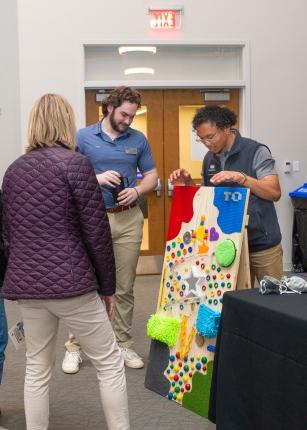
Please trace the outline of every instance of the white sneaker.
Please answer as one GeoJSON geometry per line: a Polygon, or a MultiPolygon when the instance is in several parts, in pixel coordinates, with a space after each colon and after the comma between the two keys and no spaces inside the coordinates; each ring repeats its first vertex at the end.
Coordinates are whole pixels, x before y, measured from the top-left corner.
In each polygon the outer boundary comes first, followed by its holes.
{"type": "Polygon", "coordinates": [[[79,351],[72,352],[66,351],[65,356],[62,363],[62,369],[64,373],[70,374],[74,374],[79,372],[81,363],[82,363],[82,359],[79,351]]]}
{"type": "Polygon", "coordinates": [[[122,347],[120,347],[120,348],[125,365],[130,368],[139,369],[144,367],[144,363],[141,357],[133,350],[128,348],[122,347]]]}

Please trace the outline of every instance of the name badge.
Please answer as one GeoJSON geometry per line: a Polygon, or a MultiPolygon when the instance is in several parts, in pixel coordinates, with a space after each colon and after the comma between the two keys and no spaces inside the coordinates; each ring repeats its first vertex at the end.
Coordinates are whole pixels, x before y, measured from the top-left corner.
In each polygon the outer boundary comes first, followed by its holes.
{"type": "Polygon", "coordinates": [[[125,154],[129,154],[136,155],[137,153],[137,148],[131,147],[127,148],[126,148],[125,152],[127,153],[125,154]]]}

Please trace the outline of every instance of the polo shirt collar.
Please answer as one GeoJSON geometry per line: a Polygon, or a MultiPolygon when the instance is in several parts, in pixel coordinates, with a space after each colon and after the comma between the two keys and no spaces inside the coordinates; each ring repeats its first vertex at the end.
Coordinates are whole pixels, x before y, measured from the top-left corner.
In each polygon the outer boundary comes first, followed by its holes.
{"type": "MultiPolygon", "coordinates": [[[[99,121],[95,124],[94,133],[96,135],[103,134],[109,137],[107,134],[108,133],[103,132],[101,125],[103,120],[100,121],[99,121]]],[[[129,136],[131,134],[130,127],[125,131],[126,132],[121,133],[117,136],[115,140],[119,138],[129,136]]]]}

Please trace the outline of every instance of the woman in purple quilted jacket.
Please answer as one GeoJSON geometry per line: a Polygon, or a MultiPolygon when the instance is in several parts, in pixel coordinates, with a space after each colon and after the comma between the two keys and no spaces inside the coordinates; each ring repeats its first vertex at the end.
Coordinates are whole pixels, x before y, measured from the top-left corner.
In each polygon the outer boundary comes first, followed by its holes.
{"type": "Polygon", "coordinates": [[[108,428],[112,430],[129,430],[129,422],[124,364],[109,321],[114,307],[115,279],[115,265],[108,219],[94,171],[87,158],[75,151],[75,124],[72,108],[64,98],[58,95],[46,94],[35,103],[30,116],[26,154],[17,159],[6,171],[3,182],[3,213],[4,237],[8,252],[8,263],[3,288],[3,295],[6,299],[18,301],[23,317],[27,350],[27,356],[24,395],[27,430],[47,430],[49,420],[49,383],[55,360],[57,331],[61,319],[77,337],[83,350],[91,360],[97,371],[102,404],[108,428]]]}
{"type": "MultiPolygon", "coordinates": [[[[3,297],[0,294],[0,384],[1,384],[3,372],[3,368],[5,356],[5,350],[7,345],[8,339],[8,332],[4,301],[3,297]]],[[[0,189],[0,292],[2,286],[5,273],[6,264],[6,260],[3,243],[2,234],[2,194],[0,189]]],[[[0,416],[1,414],[1,408],[0,410],[0,416]]]]}

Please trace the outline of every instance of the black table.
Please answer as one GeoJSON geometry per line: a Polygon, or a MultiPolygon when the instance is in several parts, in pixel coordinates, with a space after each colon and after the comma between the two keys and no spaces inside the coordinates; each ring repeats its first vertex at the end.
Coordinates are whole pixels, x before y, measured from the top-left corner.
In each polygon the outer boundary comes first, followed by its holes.
{"type": "Polygon", "coordinates": [[[210,400],[209,419],[217,424],[217,430],[307,430],[307,294],[260,295],[258,289],[225,293],[221,322],[218,335],[210,400]]]}

